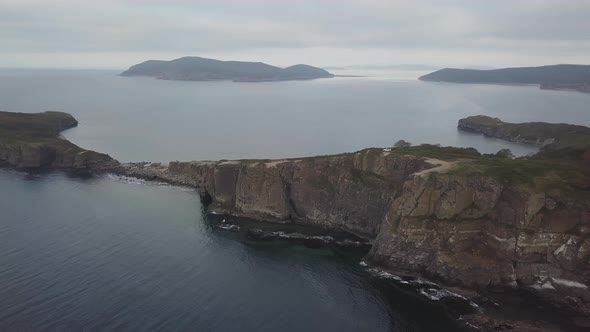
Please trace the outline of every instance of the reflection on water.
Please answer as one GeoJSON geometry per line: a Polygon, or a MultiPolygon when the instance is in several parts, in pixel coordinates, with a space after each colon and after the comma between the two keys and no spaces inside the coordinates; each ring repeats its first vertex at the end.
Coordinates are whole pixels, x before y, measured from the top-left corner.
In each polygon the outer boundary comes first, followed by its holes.
{"type": "Polygon", "coordinates": [[[119,77],[115,71],[5,71],[0,71],[0,109],[30,112],[56,110],[72,113],[80,122],[80,126],[65,132],[67,138],[84,147],[107,153],[122,161],[161,161],[180,160],[293,157],[356,151],[364,148],[390,146],[401,138],[411,142],[474,147],[486,153],[495,152],[508,145],[517,155],[526,155],[536,149],[463,133],[456,131],[457,119],[471,115],[484,114],[515,122],[530,121],[564,122],[590,125],[590,113],[586,111],[590,98],[588,94],[542,90],[532,86],[467,85],[426,82],[373,75],[366,78],[338,78],[307,81],[251,83],[166,81],[139,77],[119,77]]]}
{"type": "Polygon", "coordinates": [[[178,330],[215,331],[418,331],[427,330],[425,323],[416,315],[431,317],[425,322],[441,324],[444,319],[435,311],[416,305],[404,294],[391,295],[383,285],[369,275],[358,263],[361,254],[344,250],[308,247],[299,243],[276,242],[272,243],[244,241],[238,234],[215,228],[204,216],[197,194],[191,190],[162,185],[137,183],[106,176],[81,179],[53,173],[37,176],[8,171],[0,171],[0,294],[0,330],[178,330]]]}

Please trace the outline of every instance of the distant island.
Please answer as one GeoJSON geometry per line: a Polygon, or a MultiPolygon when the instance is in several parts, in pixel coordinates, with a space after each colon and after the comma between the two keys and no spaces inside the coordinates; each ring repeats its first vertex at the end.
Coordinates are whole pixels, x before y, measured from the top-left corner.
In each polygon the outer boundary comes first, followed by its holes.
{"type": "Polygon", "coordinates": [[[149,60],[139,64],[132,66],[121,74],[123,76],[148,76],[166,80],[202,81],[223,80],[229,80],[237,82],[253,82],[299,80],[307,80],[321,78],[332,78],[334,75],[323,69],[303,64],[296,65],[285,68],[278,67],[259,62],[223,61],[199,57],[183,57],[171,61],[155,60],[149,60]]]}
{"type": "Polygon", "coordinates": [[[463,69],[445,68],[423,76],[418,80],[427,81],[462,83],[506,84],[530,84],[539,85],[541,89],[556,90],[569,90],[590,93],[590,65],[581,65],[561,64],[536,67],[531,67],[509,68],[489,70],[463,69]]]}

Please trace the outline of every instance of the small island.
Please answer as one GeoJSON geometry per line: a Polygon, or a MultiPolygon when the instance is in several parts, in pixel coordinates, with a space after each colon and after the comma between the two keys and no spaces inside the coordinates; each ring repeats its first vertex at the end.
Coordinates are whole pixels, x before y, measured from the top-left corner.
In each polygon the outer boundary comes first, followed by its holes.
{"type": "Polygon", "coordinates": [[[569,90],[590,93],[590,65],[559,64],[536,67],[507,68],[487,70],[445,68],[420,77],[419,80],[441,82],[483,84],[504,84],[527,85],[539,85],[541,89],[552,90],[569,90]]]}
{"type": "Polygon", "coordinates": [[[45,168],[71,170],[81,170],[98,169],[106,166],[110,167],[115,162],[112,158],[105,154],[83,149],[59,136],[61,131],[77,126],[78,122],[72,115],[60,112],[25,113],[0,112],[0,165],[18,168],[33,169],[45,168]]]}
{"type": "Polygon", "coordinates": [[[237,82],[254,82],[300,80],[308,80],[322,78],[332,78],[334,75],[323,69],[303,64],[296,65],[285,68],[278,67],[259,62],[223,61],[199,57],[183,57],[171,61],[155,60],[149,60],[139,64],[132,66],[121,74],[123,76],[147,76],[165,80],[202,81],[229,80],[237,82]]]}

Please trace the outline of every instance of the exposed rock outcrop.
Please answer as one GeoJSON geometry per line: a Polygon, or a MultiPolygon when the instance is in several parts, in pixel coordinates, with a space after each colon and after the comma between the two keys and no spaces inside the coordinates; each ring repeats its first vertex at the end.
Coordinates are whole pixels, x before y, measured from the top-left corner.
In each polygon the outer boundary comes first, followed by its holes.
{"type": "Polygon", "coordinates": [[[543,147],[544,150],[554,150],[566,148],[586,146],[590,145],[590,128],[583,126],[567,124],[558,124],[539,122],[517,123],[512,123],[504,122],[500,119],[482,115],[477,115],[458,120],[458,128],[462,130],[481,133],[487,136],[494,137],[513,142],[537,145],[543,147]]]}
{"type": "Polygon", "coordinates": [[[590,243],[590,195],[584,193],[577,197],[558,193],[533,190],[524,186],[505,184],[493,177],[471,177],[437,174],[428,178],[416,177],[406,181],[400,195],[391,204],[368,258],[380,265],[417,271],[455,285],[481,289],[492,287],[524,288],[545,299],[558,307],[581,317],[590,315],[590,293],[588,286],[590,279],[590,252],[587,247],[590,243]]]}
{"type": "MultiPolygon", "coordinates": [[[[575,317],[590,316],[590,195],[586,190],[570,191],[567,186],[557,186],[539,181],[550,175],[556,178],[558,170],[531,174],[532,181],[508,177],[496,168],[482,168],[495,160],[488,158],[474,158],[470,152],[450,163],[424,158],[423,151],[408,149],[368,149],[356,153],[322,157],[270,161],[172,162],[168,166],[135,164],[126,166],[121,172],[127,175],[159,180],[198,187],[213,211],[282,223],[289,222],[314,225],[350,231],[375,241],[366,260],[389,269],[418,272],[449,284],[472,289],[502,288],[527,290],[575,317]]],[[[508,170],[515,167],[537,169],[542,161],[522,161],[502,160],[508,170]]]]}
{"type": "Polygon", "coordinates": [[[421,158],[413,156],[402,156],[390,154],[379,149],[368,149],[360,152],[333,156],[267,161],[171,162],[168,167],[154,166],[132,165],[123,169],[125,175],[159,180],[196,187],[200,189],[204,198],[211,201],[210,208],[221,213],[235,214],[256,219],[277,222],[290,222],[342,229],[373,239],[378,233],[382,219],[389,206],[391,199],[398,191],[409,175],[433,166],[421,158]]]}
{"type": "Polygon", "coordinates": [[[18,168],[41,168],[45,167],[70,170],[110,168],[118,163],[106,154],[83,149],[58,136],[60,131],[77,126],[78,122],[70,114],[58,112],[30,113],[20,113],[0,112],[0,164],[18,168]]]}

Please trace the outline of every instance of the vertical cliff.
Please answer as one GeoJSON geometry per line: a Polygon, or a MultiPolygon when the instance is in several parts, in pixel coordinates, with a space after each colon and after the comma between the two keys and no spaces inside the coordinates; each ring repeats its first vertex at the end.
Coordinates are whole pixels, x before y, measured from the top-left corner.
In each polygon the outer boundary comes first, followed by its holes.
{"type": "Polygon", "coordinates": [[[277,222],[292,222],[346,230],[368,238],[373,238],[377,235],[384,215],[388,209],[392,198],[396,196],[404,181],[412,174],[433,166],[420,157],[395,155],[381,149],[369,149],[358,152],[333,156],[278,160],[252,160],[209,162],[171,162],[168,167],[131,167],[124,172],[128,175],[160,179],[166,181],[198,187],[204,196],[211,201],[210,209],[222,213],[235,214],[256,219],[277,222]]]}
{"type": "Polygon", "coordinates": [[[124,174],[198,187],[209,208],[217,212],[282,223],[290,222],[348,231],[375,241],[365,260],[388,269],[423,274],[448,284],[473,289],[505,288],[526,290],[547,300],[558,308],[575,316],[590,315],[590,195],[588,178],[573,164],[539,160],[515,160],[481,156],[472,150],[426,146],[388,150],[368,149],[355,153],[299,159],[222,161],[216,162],[173,162],[168,165],[129,165],[122,170],[124,174]]]}
{"type": "Polygon", "coordinates": [[[496,177],[468,177],[444,174],[433,174],[426,178],[416,176],[405,183],[400,195],[392,203],[369,255],[368,259],[383,266],[420,272],[451,284],[478,289],[509,287],[526,289],[544,298],[565,311],[581,316],[590,315],[590,293],[588,287],[590,275],[590,195],[583,193],[575,195],[535,190],[527,186],[502,184],[496,177]]]}

